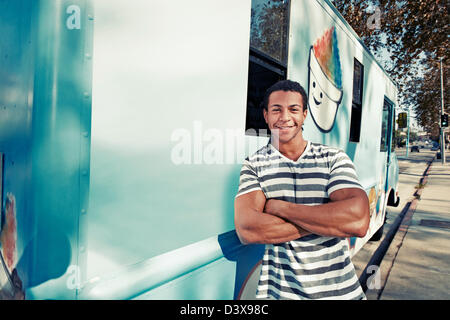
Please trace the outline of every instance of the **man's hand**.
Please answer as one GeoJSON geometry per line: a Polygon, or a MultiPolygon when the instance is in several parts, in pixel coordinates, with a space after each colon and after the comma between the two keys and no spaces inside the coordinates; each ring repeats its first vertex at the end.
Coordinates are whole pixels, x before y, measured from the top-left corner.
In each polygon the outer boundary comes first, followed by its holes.
{"type": "Polygon", "coordinates": [[[286,206],[286,202],[281,200],[272,199],[268,199],[265,204],[264,212],[274,215],[277,215],[278,217],[278,214],[282,209],[283,206],[286,206]]]}

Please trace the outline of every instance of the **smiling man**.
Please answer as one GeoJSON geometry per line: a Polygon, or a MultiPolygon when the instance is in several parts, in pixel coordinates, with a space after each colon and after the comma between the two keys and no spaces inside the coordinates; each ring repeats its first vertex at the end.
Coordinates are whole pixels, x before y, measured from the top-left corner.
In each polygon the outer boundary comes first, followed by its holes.
{"type": "Polygon", "coordinates": [[[307,115],[307,96],[302,86],[296,82],[286,80],[277,83],[267,90],[264,100],[264,118],[271,131],[271,138],[268,144],[244,161],[241,172],[239,189],[235,201],[235,223],[237,234],[243,244],[257,243],[266,244],[256,298],[269,299],[365,299],[364,294],[359,284],[350,256],[347,237],[363,237],[367,232],[369,221],[369,206],[366,194],[359,184],[353,164],[346,154],[339,149],[309,142],[303,138],[302,127],[307,115]]]}

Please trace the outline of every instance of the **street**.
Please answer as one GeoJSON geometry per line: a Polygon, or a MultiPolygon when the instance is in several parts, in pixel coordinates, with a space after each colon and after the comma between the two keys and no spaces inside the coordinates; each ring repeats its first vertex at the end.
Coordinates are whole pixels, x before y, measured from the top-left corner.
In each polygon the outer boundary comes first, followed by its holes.
{"type": "MultiPolygon", "coordinates": [[[[423,187],[419,182],[428,166],[435,156],[437,151],[432,151],[428,148],[420,149],[420,152],[410,152],[407,159],[404,147],[396,150],[400,166],[399,189],[400,203],[398,207],[387,207],[387,218],[383,233],[383,237],[380,241],[368,242],[352,259],[356,269],[358,276],[361,276],[372,257],[377,250],[396,220],[402,212],[410,211],[413,215],[416,203],[420,204],[422,207],[420,212],[428,211],[427,208],[432,208],[433,204],[428,202],[420,196],[417,197],[418,201],[415,202],[414,209],[406,210],[405,206],[416,198],[414,195],[415,191],[423,187]]],[[[401,248],[406,234],[408,230],[408,225],[400,225],[399,229],[392,240],[386,253],[382,258],[380,265],[366,269],[368,277],[367,284],[370,290],[366,291],[367,300],[388,299],[418,299],[414,295],[405,297],[405,293],[403,291],[407,290],[408,285],[401,289],[396,287],[397,292],[381,295],[389,282],[394,281],[390,275],[394,265],[394,261],[398,265],[402,265],[399,261],[395,261],[401,252],[408,252],[411,256],[409,263],[414,262],[421,259],[415,256],[420,255],[419,251],[413,251],[401,248]]],[[[436,181],[434,188],[424,183],[427,187],[423,189],[429,195],[439,193],[439,197],[434,196],[434,201],[440,201],[444,203],[444,213],[437,219],[446,222],[446,201],[444,193],[441,192],[443,186],[447,185],[447,181],[442,179],[440,187],[436,181]]],[[[438,173],[443,177],[448,176],[447,172],[449,167],[440,165],[440,160],[435,159],[432,166],[436,170],[441,169],[438,173]]],[[[448,272],[448,260],[444,255],[436,258],[439,264],[443,264],[439,270],[445,270],[444,275],[448,272]]],[[[422,242],[422,247],[433,246],[437,238],[428,238],[428,243],[422,242]]],[[[442,298],[443,295],[433,296],[433,292],[428,291],[428,296],[434,299],[442,298]]],[[[406,276],[402,269],[399,278],[415,277],[417,275],[410,275],[406,276]]],[[[447,241],[440,240],[439,245],[447,246],[447,241]]],[[[427,269],[429,261],[424,261],[422,264],[427,269]]],[[[424,280],[423,284],[427,282],[433,283],[433,280],[424,280]]],[[[420,214],[416,214],[415,219],[419,219],[420,214]]],[[[429,251],[429,248],[421,248],[421,250],[429,251]]],[[[435,286],[438,293],[439,291],[439,286],[435,286]]],[[[421,224],[417,221],[412,224],[421,224]]],[[[426,294],[421,298],[426,299],[426,294]]]]}

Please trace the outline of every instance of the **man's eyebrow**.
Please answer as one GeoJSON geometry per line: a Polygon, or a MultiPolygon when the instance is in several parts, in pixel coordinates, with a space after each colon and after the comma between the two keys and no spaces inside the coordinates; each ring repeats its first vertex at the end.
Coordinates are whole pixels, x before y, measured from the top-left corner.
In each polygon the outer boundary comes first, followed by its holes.
{"type": "MultiPolygon", "coordinates": [[[[295,107],[303,107],[299,104],[291,104],[293,105],[289,105],[288,108],[295,107]]],[[[270,105],[270,107],[282,107],[282,105],[276,104],[272,104],[274,105],[270,105]]]]}

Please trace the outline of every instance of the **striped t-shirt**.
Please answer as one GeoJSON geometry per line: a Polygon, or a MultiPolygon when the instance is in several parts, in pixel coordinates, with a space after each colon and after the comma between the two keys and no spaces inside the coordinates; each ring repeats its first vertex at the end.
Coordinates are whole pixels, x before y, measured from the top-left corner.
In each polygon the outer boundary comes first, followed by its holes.
{"type": "MultiPolygon", "coordinates": [[[[278,244],[266,244],[256,298],[295,299],[365,299],[351,260],[348,245],[346,238],[328,237],[312,234],[296,240],[278,244]]],[[[307,147],[298,160],[294,161],[284,156],[270,142],[244,161],[240,176],[240,182],[237,197],[252,191],[260,190],[264,192],[266,199],[277,199],[305,205],[319,205],[329,202],[329,196],[332,192],[344,188],[362,188],[358,181],[353,164],[347,155],[339,149],[308,142],[307,147]]]]}

